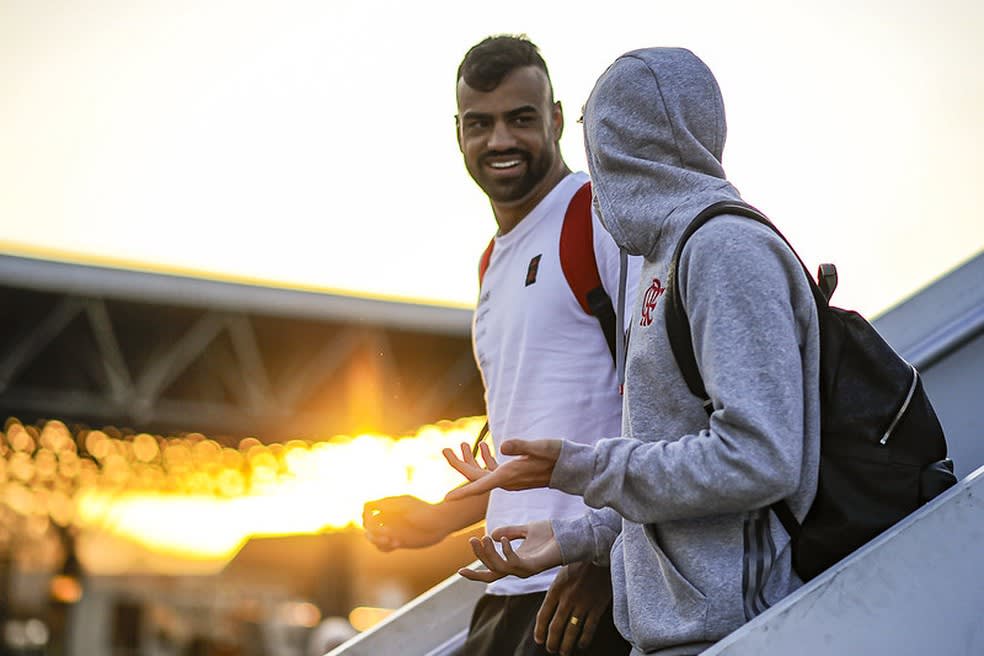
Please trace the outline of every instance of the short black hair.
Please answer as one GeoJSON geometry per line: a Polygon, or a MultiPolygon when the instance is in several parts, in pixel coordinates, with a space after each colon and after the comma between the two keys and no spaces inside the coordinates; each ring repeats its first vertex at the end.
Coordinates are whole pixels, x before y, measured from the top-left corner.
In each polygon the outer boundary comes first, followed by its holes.
{"type": "Polygon", "coordinates": [[[456,80],[463,80],[471,88],[484,92],[490,92],[500,84],[503,78],[515,69],[531,66],[538,68],[546,75],[552,99],[553,91],[548,69],[539,49],[524,33],[520,35],[496,35],[487,37],[469,49],[458,68],[456,80]]]}

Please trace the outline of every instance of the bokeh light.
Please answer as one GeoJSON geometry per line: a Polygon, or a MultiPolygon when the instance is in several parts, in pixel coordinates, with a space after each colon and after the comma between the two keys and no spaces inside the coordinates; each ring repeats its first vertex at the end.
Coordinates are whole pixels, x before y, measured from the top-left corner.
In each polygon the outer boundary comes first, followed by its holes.
{"type": "Polygon", "coordinates": [[[70,430],[62,421],[50,420],[34,427],[9,418],[0,437],[0,507],[4,507],[4,530],[41,535],[52,525],[81,532],[103,532],[157,553],[190,560],[228,561],[250,537],[322,533],[360,526],[363,503],[383,496],[411,494],[430,502],[438,502],[448,490],[463,482],[461,476],[445,463],[441,450],[474,440],[485,417],[471,417],[424,426],[414,434],[401,437],[371,434],[265,444],[254,437],[242,439],[234,449],[196,432],[168,437],[141,432],[126,436],[114,428],[70,430]]]}

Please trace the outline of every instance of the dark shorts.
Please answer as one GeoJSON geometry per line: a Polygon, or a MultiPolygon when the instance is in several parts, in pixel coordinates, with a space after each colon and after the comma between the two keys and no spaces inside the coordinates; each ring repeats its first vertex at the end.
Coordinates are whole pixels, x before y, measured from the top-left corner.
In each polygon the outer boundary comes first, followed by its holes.
{"type": "MultiPolygon", "coordinates": [[[[510,596],[484,594],[479,600],[472,615],[468,637],[459,654],[463,656],[550,656],[544,645],[537,645],[533,639],[536,616],[546,595],[546,591],[510,596]]],[[[630,650],[628,643],[621,637],[613,623],[610,605],[598,624],[591,646],[585,650],[576,649],[574,653],[580,656],[626,656],[630,650]]]]}

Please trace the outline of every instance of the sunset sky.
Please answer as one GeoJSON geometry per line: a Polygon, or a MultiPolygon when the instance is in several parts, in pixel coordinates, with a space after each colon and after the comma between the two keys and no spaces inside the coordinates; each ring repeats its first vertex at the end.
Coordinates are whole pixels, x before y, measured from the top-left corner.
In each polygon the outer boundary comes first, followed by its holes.
{"type": "Polygon", "coordinates": [[[748,201],[770,214],[810,265],[834,260],[842,275],[836,302],[875,315],[984,249],[984,48],[984,3],[970,0],[800,3],[776,0],[681,2],[610,0],[604,3],[504,1],[489,5],[445,2],[182,0],[0,0],[0,252],[468,306],[477,294],[476,261],[495,227],[486,199],[467,176],[454,139],[454,72],[466,49],[489,33],[526,33],[542,48],[568,119],[562,149],[571,168],[584,168],[581,127],[575,121],[595,79],[614,58],[626,50],[653,45],[686,46],[707,62],[721,84],[730,123],[724,168],[748,201]]]}

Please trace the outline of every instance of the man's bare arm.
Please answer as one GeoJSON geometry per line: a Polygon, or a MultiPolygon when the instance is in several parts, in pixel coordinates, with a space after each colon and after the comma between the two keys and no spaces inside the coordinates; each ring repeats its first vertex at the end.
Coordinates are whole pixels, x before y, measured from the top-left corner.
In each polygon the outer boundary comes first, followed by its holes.
{"type": "Polygon", "coordinates": [[[428,503],[418,498],[407,495],[383,498],[365,503],[363,510],[363,524],[368,539],[380,550],[387,551],[402,548],[421,548],[436,544],[452,533],[463,530],[484,520],[488,499],[488,493],[454,501],[445,501],[435,504],[428,503]]]}

